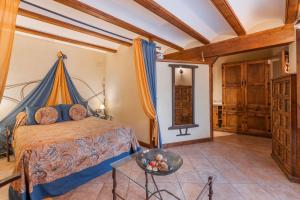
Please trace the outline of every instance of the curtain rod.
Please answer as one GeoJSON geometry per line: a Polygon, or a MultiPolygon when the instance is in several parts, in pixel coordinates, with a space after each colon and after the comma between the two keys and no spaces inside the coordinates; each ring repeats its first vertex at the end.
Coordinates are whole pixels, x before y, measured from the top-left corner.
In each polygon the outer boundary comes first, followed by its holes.
{"type": "Polygon", "coordinates": [[[96,29],[101,31],[118,37],[121,38],[128,40],[132,42],[133,40],[133,39],[117,34],[103,29],[86,23],[75,19],[64,15],[48,9],[35,4],[27,1],[26,0],[22,0],[20,1],[26,4],[34,7],[45,11],[59,16],[72,21],[89,27],[92,28],[96,29]]]}

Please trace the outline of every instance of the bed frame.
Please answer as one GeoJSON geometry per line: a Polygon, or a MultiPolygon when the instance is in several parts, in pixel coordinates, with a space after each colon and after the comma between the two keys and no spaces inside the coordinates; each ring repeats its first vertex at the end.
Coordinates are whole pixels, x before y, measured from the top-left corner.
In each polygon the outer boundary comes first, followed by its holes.
{"type": "Polygon", "coordinates": [[[10,140],[11,134],[11,130],[10,132],[9,128],[6,128],[6,144],[7,152],[6,150],[7,162],[11,161],[10,160],[10,153],[12,149],[12,145],[10,140]]]}

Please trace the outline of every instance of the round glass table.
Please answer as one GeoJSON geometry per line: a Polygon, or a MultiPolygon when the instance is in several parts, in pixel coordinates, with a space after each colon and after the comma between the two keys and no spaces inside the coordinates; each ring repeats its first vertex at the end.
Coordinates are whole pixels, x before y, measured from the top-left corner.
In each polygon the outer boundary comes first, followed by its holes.
{"type": "MultiPolygon", "coordinates": [[[[161,149],[152,149],[150,150],[144,150],[130,155],[111,164],[112,168],[113,187],[112,191],[113,195],[113,200],[121,199],[123,200],[128,199],[125,195],[130,195],[129,193],[121,195],[122,191],[117,192],[117,176],[123,180],[128,178],[130,182],[144,189],[145,191],[146,200],[153,199],[163,199],[162,193],[166,193],[178,200],[182,199],[177,196],[179,194],[184,194],[177,191],[176,188],[159,189],[157,184],[153,176],[160,176],[159,178],[160,180],[164,178],[163,176],[171,175],[181,168],[183,164],[183,160],[181,156],[173,152],[161,149]],[[158,160],[164,162],[164,168],[160,168],[158,165],[162,163],[151,163],[151,165],[153,164],[152,168],[149,168],[148,164],[152,161],[156,161],[158,160]],[[139,175],[137,176],[132,174],[132,168],[135,168],[136,165],[135,173],[138,174],[140,169],[144,177],[139,175]]],[[[195,199],[198,200],[202,200],[207,198],[211,200],[213,195],[212,185],[216,177],[212,176],[208,176],[208,180],[204,186],[200,188],[199,192],[196,194],[195,199]]],[[[178,179],[173,183],[176,185],[180,184],[178,179]]]]}
{"type": "Polygon", "coordinates": [[[158,187],[153,175],[160,176],[164,176],[169,175],[175,172],[181,167],[183,163],[183,159],[179,155],[172,152],[161,149],[153,149],[149,150],[141,151],[136,158],[136,162],[140,168],[142,168],[145,172],[145,176],[146,184],[145,182],[146,196],[146,200],[150,199],[152,196],[158,193],[160,199],[163,199],[161,193],[161,192],[165,192],[177,199],[179,200],[181,199],[169,191],[165,189],[160,190],[158,187]],[[148,174],[150,174],[150,176],[156,189],[156,191],[152,192],[149,196],[148,183],[148,174]],[[166,167],[162,170],[159,169],[159,167],[155,167],[161,162],[165,163],[166,167]],[[154,162],[153,164],[153,168],[149,165],[152,163],[150,162],[154,162]]]}

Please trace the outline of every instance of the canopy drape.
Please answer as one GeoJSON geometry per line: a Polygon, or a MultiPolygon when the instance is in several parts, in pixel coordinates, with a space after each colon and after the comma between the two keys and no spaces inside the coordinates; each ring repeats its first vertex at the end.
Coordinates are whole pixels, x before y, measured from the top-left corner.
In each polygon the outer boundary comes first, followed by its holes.
{"type": "MultiPolygon", "coordinates": [[[[72,104],[73,101],[72,100],[67,86],[67,82],[65,77],[65,73],[63,63],[63,59],[59,59],[53,86],[51,93],[46,104],[48,106],[52,106],[57,105],[61,100],[61,103],[66,104],[72,104]]],[[[59,55],[59,56],[63,56],[60,52],[59,55]]]]}
{"type": "MultiPolygon", "coordinates": [[[[82,104],[87,105],[86,100],[80,95],[72,81],[63,61],[65,57],[60,51],[58,54],[58,59],[51,68],[50,70],[35,89],[34,89],[13,109],[0,123],[0,154],[4,149],[3,145],[5,142],[5,129],[8,128],[12,130],[14,126],[16,117],[18,113],[23,112],[26,106],[37,107],[47,106],[52,106],[56,105],[60,103],[73,104],[82,104]],[[61,97],[61,102],[59,101],[59,97],[61,97]]],[[[91,110],[88,106],[88,108],[91,113],[91,110]]]]}
{"type": "Polygon", "coordinates": [[[155,139],[155,143],[158,147],[162,146],[161,136],[159,126],[157,114],[156,89],[156,47],[155,43],[146,41],[138,38],[134,40],[133,44],[134,50],[134,58],[138,85],[141,102],[145,113],[149,119],[154,120],[153,135],[155,139]]]}
{"type": "Polygon", "coordinates": [[[16,23],[16,18],[18,11],[20,0],[1,0],[0,3],[0,104],[2,99],[6,82],[8,73],[11,54],[12,49],[13,45],[14,35],[16,23]]]}

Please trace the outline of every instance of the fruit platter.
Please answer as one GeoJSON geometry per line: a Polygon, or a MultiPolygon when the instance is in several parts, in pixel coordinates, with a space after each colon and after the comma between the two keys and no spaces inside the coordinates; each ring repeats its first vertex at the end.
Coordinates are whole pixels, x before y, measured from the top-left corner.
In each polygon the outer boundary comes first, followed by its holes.
{"type": "Polygon", "coordinates": [[[167,175],[173,173],[179,169],[182,166],[183,162],[182,158],[178,155],[172,152],[161,149],[153,149],[149,150],[146,150],[139,153],[136,158],[136,163],[137,161],[138,166],[148,173],[156,175],[162,175],[160,176],[167,175]]]}

